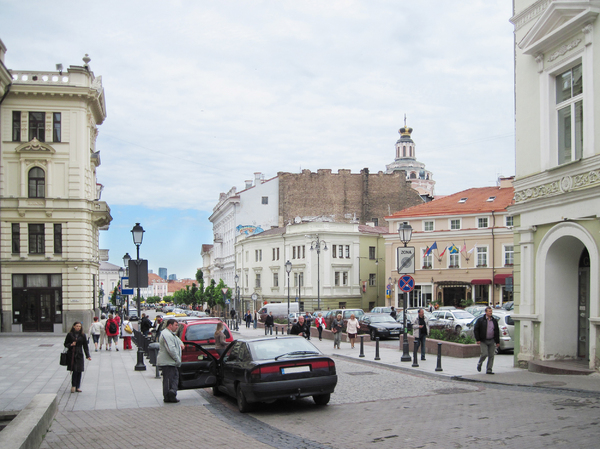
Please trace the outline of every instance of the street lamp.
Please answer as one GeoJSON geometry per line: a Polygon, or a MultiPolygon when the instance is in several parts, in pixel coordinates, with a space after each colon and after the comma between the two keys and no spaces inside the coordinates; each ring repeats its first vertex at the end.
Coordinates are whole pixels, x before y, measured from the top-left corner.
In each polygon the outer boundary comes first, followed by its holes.
{"type": "Polygon", "coordinates": [[[129,262],[131,259],[130,255],[127,252],[123,257],[123,259],[125,270],[127,277],[129,274],[129,262]]]}
{"type": "MultiPolygon", "coordinates": [[[[407,312],[408,292],[405,292],[404,296],[403,307],[403,353],[401,357],[401,362],[411,361],[411,358],[409,350],[409,345],[407,335],[407,312]]],[[[407,223],[403,223],[399,225],[398,232],[400,240],[404,245],[405,248],[407,245],[410,241],[412,236],[412,227],[407,223]]]]}
{"type": "MultiPolygon", "coordinates": [[[[122,283],[121,285],[121,293],[120,298],[116,304],[119,308],[118,311],[119,309],[121,320],[122,318],[122,301],[123,295],[122,293],[123,287],[122,283]]],[[[122,282],[122,279],[124,275],[125,271],[123,267],[120,267],[118,271],[119,275],[119,282],[122,282]]]]}
{"type": "Polygon", "coordinates": [[[287,274],[288,288],[288,295],[287,320],[287,333],[289,336],[290,316],[290,273],[292,269],[292,263],[288,260],[285,264],[285,269],[287,274]]]}
{"type": "Polygon", "coordinates": [[[238,286],[239,278],[238,274],[235,274],[234,279],[235,285],[235,289],[234,306],[237,307],[236,311],[238,311],[236,319],[236,324],[239,320],[239,315],[241,310],[239,306],[239,290],[238,286]]]}
{"type": "MultiPolygon", "coordinates": [[[[131,230],[134,244],[136,245],[137,255],[135,262],[137,267],[136,273],[137,297],[136,304],[138,316],[140,313],[140,281],[139,277],[140,273],[140,269],[139,248],[142,243],[144,230],[140,224],[141,223],[137,223],[131,230]]],[[[141,342],[138,344],[137,361],[135,368],[136,371],[142,371],[146,370],[143,358],[144,354],[141,342]]]]}
{"type": "MultiPolygon", "coordinates": [[[[323,244],[323,250],[326,251],[328,250],[326,242],[320,239],[318,233],[315,236],[316,239],[311,241],[311,245],[310,249],[311,251],[316,249],[317,255],[318,268],[317,277],[317,295],[318,303],[317,310],[321,310],[320,303],[320,260],[321,244],[323,244]]],[[[305,236],[312,239],[312,236],[307,236],[305,236]]]]}

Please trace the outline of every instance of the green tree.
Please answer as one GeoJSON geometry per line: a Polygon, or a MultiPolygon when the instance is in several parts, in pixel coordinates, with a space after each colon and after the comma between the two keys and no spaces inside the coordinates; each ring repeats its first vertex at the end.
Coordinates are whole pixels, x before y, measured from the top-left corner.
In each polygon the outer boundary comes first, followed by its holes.
{"type": "Polygon", "coordinates": [[[147,298],[146,302],[152,304],[160,302],[160,297],[158,296],[151,296],[147,298]]]}
{"type": "Polygon", "coordinates": [[[232,293],[232,289],[227,286],[221,278],[218,284],[215,288],[218,295],[218,299],[217,304],[225,308],[225,304],[222,291],[223,288],[228,288],[228,290],[226,296],[227,299],[231,299],[232,293]]]}
{"type": "Polygon", "coordinates": [[[117,299],[116,299],[119,289],[120,285],[120,281],[118,281],[117,286],[113,289],[110,300],[111,304],[117,306],[117,299]]]}
{"type": "Polygon", "coordinates": [[[219,297],[218,290],[216,290],[216,283],[214,279],[211,279],[209,287],[208,285],[204,291],[205,301],[211,310],[215,308],[218,303],[219,297]]]}
{"type": "Polygon", "coordinates": [[[196,279],[198,283],[198,287],[196,293],[195,291],[194,305],[198,304],[203,305],[205,301],[206,303],[205,295],[204,291],[205,291],[203,275],[202,269],[198,269],[196,273],[196,279]]]}

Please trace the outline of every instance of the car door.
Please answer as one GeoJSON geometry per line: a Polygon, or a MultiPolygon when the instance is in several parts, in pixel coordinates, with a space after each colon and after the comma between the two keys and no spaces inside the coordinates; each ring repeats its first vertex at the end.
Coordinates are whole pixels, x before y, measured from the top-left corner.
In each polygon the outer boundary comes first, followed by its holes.
{"type": "Polygon", "coordinates": [[[235,397],[236,393],[235,389],[236,381],[241,377],[243,380],[243,363],[242,356],[244,352],[245,342],[235,341],[224,351],[221,357],[221,384],[228,394],[235,397]]]}
{"type": "Polygon", "coordinates": [[[206,350],[199,345],[188,341],[185,345],[192,345],[196,346],[199,352],[203,354],[203,358],[199,357],[196,361],[183,362],[179,368],[179,375],[178,390],[185,390],[212,387],[217,385],[218,360],[206,350]]]}

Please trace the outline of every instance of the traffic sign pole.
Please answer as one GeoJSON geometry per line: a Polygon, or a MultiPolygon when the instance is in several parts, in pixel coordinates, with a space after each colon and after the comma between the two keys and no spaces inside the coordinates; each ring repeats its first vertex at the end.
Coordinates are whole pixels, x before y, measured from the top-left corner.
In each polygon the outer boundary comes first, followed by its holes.
{"type": "Polygon", "coordinates": [[[409,348],[408,338],[407,317],[407,311],[408,293],[413,290],[415,285],[415,281],[413,277],[407,274],[405,274],[399,279],[398,284],[399,289],[404,292],[403,315],[403,353],[401,357],[401,362],[409,362],[412,360],[410,355],[409,348]]]}

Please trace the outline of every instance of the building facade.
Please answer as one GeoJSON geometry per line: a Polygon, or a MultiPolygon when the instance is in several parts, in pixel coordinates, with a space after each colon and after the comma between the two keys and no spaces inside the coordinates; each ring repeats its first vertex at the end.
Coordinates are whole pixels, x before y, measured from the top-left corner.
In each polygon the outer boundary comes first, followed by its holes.
{"type": "MultiPolygon", "coordinates": [[[[97,128],[106,118],[105,100],[101,77],[95,77],[89,66],[90,59],[85,55],[83,66],[70,66],[67,70],[41,72],[9,70],[10,82],[1,96],[0,117],[0,212],[1,258],[0,295],[2,314],[2,332],[66,332],[74,321],[81,321],[87,329],[98,307],[100,255],[98,245],[99,231],[107,228],[112,219],[108,205],[100,200],[102,186],[96,181],[96,169],[100,164],[100,155],[96,146],[97,128]]],[[[0,41],[0,72],[4,71],[4,46],[0,41]]]]}
{"type": "Polygon", "coordinates": [[[415,289],[409,293],[407,307],[426,307],[434,301],[441,306],[465,306],[471,303],[493,305],[512,300],[512,286],[514,259],[514,250],[512,218],[507,210],[513,198],[512,178],[502,178],[497,187],[474,188],[436,199],[430,202],[397,212],[385,219],[389,222],[389,233],[385,236],[386,244],[385,258],[389,282],[393,287],[388,305],[403,307],[404,295],[397,287],[399,276],[397,269],[399,265],[398,248],[403,246],[399,239],[398,228],[401,223],[409,223],[413,229],[412,239],[408,245],[415,248],[415,274],[415,289]]]}
{"type": "Polygon", "coordinates": [[[513,22],[515,38],[516,157],[515,204],[509,210],[514,215],[515,233],[515,338],[515,363],[524,367],[539,361],[558,360],[577,360],[592,369],[600,368],[600,150],[596,141],[600,142],[600,92],[594,81],[598,79],[600,55],[600,1],[514,0],[513,22]]]}

